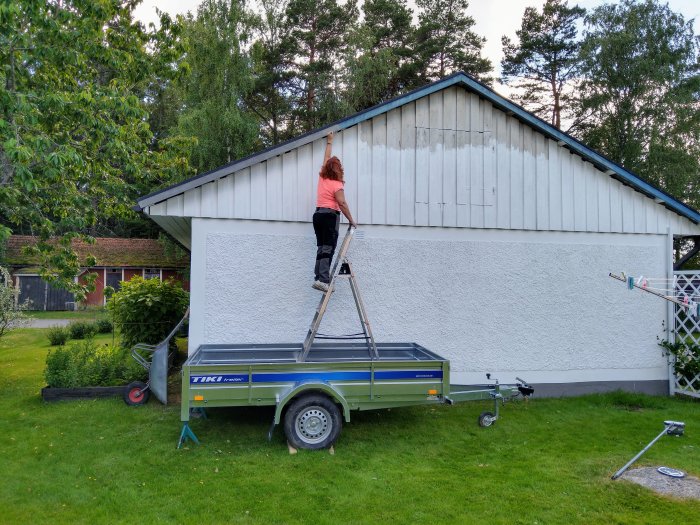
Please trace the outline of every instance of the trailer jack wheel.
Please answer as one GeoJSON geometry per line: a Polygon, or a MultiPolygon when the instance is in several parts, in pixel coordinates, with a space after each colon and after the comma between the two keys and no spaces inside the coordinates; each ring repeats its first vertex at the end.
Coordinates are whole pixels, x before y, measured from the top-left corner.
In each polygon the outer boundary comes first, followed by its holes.
{"type": "Polygon", "coordinates": [[[496,420],[496,416],[492,413],[487,411],[482,413],[481,414],[478,419],[478,423],[480,427],[488,427],[492,425],[496,420]]]}
{"type": "Polygon", "coordinates": [[[126,404],[132,406],[136,406],[144,404],[147,402],[150,396],[150,390],[146,384],[142,382],[133,382],[128,385],[124,391],[123,398],[126,404]]]}

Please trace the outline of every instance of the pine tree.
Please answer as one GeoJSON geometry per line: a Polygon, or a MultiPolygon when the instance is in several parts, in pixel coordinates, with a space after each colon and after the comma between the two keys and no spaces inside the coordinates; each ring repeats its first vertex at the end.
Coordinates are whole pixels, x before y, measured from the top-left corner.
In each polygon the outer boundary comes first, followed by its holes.
{"type": "Polygon", "coordinates": [[[442,78],[457,71],[463,71],[486,82],[490,82],[489,74],[493,69],[490,61],[480,55],[486,39],[472,31],[475,21],[466,12],[469,4],[467,0],[416,0],[419,11],[419,26],[417,30],[417,50],[420,62],[420,74],[426,82],[442,78]]]}
{"type": "Polygon", "coordinates": [[[266,146],[273,145],[290,137],[290,133],[294,131],[291,122],[292,101],[288,93],[293,74],[285,64],[285,45],[289,45],[289,28],[284,19],[288,0],[261,0],[260,5],[262,11],[256,19],[254,32],[255,40],[251,48],[251,55],[254,83],[254,87],[246,97],[247,106],[256,114],[260,122],[260,131],[262,143],[266,146]]]}
{"type": "Polygon", "coordinates": [[[347,35],[351,25],[358,15],[356,5],[350,1],[341,6],[336,0],[291,0],[286,10],[286,22],[289,34],[285,47],[286,59],[293,77],[289,87],[295,102],[295,113],[298,123],[292,123],[294,129],[302,129],[307,131],[338,118],[342,113],[339,97],[339,73],[343,68],[342,60],[347,42],[347,35]]]}
{"type": "Polygon", "coordinates": [[[502,37],[504,57],[502,61],[502,81],[520,88],[513,98],[518,101],[527,109],[547,120],[555,127],[561,128],[562,107],[567,105],[568,98],[567,89],[571,91],[571,85],[579,73],[579,52],[580,44],[577,38],[577,22],[585,15],[585,10],[577,6],[569,7],[567,0],[546,0],[541,13],[534,7],[526,7],[522,20],[521,28],[516,31],[518,42],[514,43],[506,36],[502,37]]]}
{"type": "Polygon", "coordinates": [[[687,23],[682,16],[654,0],[637,1],[624,0],[618,4],[604,5],[594,10],[586,19],[587,28],[582,49],[584,78],[579,113],[581,121],[579,133],[583,140],[616,162],[696,206],[700,203],[700,189],[697,182],[700,171],[700,105],[697,96],[700,91],[700,54],[691,21],[687,23]]]}

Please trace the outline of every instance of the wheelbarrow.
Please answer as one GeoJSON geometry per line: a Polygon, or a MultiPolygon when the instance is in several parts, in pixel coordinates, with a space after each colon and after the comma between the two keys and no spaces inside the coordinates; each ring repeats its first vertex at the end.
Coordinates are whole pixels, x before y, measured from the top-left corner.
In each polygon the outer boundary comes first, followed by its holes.
{"type": "Polygon", "coordinates": [[[164,340],[154,345],[139,343],[133,346],[131,350],[131,356],[148,371],[149,377],[148,382],[144,383],[139,381],[130,383],[124,391],[123,398],[127,405],[135,406],[144,404],[148,401],[151,391],[162,404],[167,405],[167,380],[171,359],[169,348],[171,339],[176,335],[189,315],[189,307],[184,316],[167,336],[164,340]]]}

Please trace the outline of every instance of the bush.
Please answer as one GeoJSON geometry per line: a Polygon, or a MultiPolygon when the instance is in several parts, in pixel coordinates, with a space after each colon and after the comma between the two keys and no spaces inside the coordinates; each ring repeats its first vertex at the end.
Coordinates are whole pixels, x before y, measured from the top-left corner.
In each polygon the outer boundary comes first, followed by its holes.
{"type": "Polygon", "coordinates": [[[70,337],[70,333],[67,327],[57,326],[53,326],[49,328],[47,335],[51,346],[61,346],[65,344],[70,337]]]}
{"type": "Polygon", "coordinates": [[[16,297],[16,290],[12,284],[11,276],[6,268],[0,266],[0,337],[10,330],[28,325],[29,320],[24,313],[29,304],[28,302],[17,304],[16,297]]]}
{"type": "Polygon", "coordinates": [[[180,283],[172,281],[160,281],[156,279],[144,279],[140,277],[135,277],[128,281],[122,283],[121,289],[112,296],[108,303],[108,308],[112,313],[116,324],[120,330],[122,346],[129,347],[140,342],[150,344],[158,343],[170,332],[186,311],[189,301],[189,294],[181,288],[180,283]]]}
{"type": "Polygon", "coordinates": [[[125,385],[135,381],[146,381],[147,372],[131,358],[130,353],[126,348],[108,345],[99,346],[92,339],[88,339],[49,351],[46,361],[45,376],[48,387],[65,388],[95,386],[116,386],[125,385]]]}
{"type": "Polygon", "coordinates": [[[97,332],[97,328],[95,324],[90,322],[82,321],[78,321],[76,322],[70,323],[68,327],[71,339],[79,340],[89,338],[93,336],[97,332]]]}
{"type": "Polygon", "coordinates": [[[96,331],[100,334],[104,334],[111,333],[113,329],[113,324],[110,320],[106,319],[100,319],[95,322],[96,331]]]}
{"type": "Polygon", "coordinates": [[[659,346],[663,348],[664,354],[673,360],[673,364],[675,373],[691,382],[700,372],[700,346],[697,345],[690,341],[684,341],[679,338],[676,342],[672,343],[666,340],[659,342],[659,346]]]}

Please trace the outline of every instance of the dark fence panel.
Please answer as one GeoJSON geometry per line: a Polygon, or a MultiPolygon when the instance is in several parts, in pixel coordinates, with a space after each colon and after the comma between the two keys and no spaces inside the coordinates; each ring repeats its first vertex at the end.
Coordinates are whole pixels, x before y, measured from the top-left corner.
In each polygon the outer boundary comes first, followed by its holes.
{"type": "Polygon", "coordinates": [[[19,302],[22,303],[28,300],[30,301],[29,310],[49,310],[56,311],[73,309],[75,299],[73,294],[63,289],[57,288],[44,281],[38,276],[18,276],[19,280],[19,302]]]}

